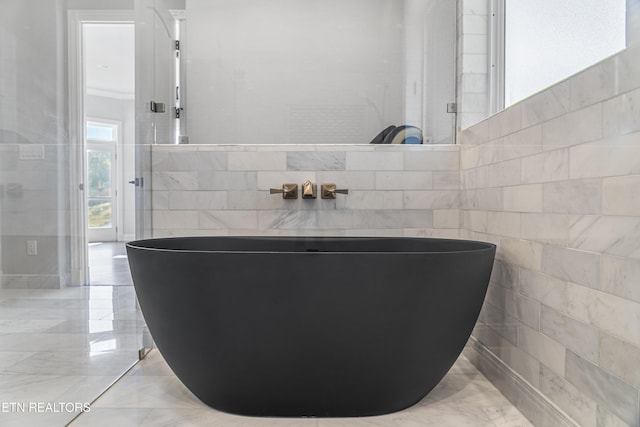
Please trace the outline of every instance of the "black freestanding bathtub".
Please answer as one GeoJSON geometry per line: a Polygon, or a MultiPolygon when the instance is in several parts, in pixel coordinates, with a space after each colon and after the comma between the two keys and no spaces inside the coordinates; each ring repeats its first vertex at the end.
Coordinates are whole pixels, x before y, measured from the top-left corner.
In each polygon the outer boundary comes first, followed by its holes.
{"type": "Polygon", "coordinates": [[[127,243],[129,263],[141,309],[155,343],[174,373],[196,396],[211,407],[231,413],[258,416],[368,416],[394,412],[418,402],[443,378],[463,349],[476,322],[485,296],[495,253],[495,245],[476,241],[412,238],[280,237],[190,237],[141,240],[127,243]]]}

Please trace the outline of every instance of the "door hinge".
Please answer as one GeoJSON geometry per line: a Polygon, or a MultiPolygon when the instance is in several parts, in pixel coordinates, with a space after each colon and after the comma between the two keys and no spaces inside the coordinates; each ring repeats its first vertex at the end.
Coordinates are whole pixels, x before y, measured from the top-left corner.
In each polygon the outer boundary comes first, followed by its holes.
{"type": "Polygon", "coordinates": [[[175,50],[180,50],[180,40],[175,40],[175,50]]]}
{"type": "Polygon", "coordinates": [[[447,113],[456,113],[457,111],[457,103],[447,103],[447,113]]]}
{"type": "Polygon", "coordinates": [[[174,107],[175,113],[175,117],[176,119],[180,119],[181,117],[183,108],[179,107],[174,107]]]}

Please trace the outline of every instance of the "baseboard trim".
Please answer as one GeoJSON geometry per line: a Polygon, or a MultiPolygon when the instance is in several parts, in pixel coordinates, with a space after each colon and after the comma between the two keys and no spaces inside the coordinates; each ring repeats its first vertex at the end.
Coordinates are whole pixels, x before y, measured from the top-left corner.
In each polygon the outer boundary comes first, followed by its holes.
{"type": "Polygon", "coordinates": [[[19,274],[2,274],[0,277],[0,288],[7,289],[59,289],[64,287],[66,277],[58,275],[19,274]]]}
{"type": "Polygon", "coordinates": [[[573,419],[521,376],[507,365],[491,351],[473,337],[471,337],[463,353],[469,360],[518,410],[536,426],[580,427],[573,419]]]}

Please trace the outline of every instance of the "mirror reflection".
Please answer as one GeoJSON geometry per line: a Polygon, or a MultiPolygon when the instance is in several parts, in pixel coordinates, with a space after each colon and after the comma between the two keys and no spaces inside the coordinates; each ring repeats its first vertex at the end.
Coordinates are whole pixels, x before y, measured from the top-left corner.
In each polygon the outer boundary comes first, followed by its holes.
{"type": "MultiPolygon", "coordinates": [[[[452,143],[456,115],[447,111],[447,105],[455,102],[455,47],[456,13],[455,2],[432,0],[308,0],[280,0],[276,2],[256,0],[225,1],[188,0],[183,53],[186,71],[185,111],[186,133],[191,143],[256,144],[338,144],[368,143],[390,126],[411,126],[410,131],[421,138],[400,139],[396,143],[452,143]]],[[[394,138],[381,138],[374,142],[391,143],[394,138]]]]}

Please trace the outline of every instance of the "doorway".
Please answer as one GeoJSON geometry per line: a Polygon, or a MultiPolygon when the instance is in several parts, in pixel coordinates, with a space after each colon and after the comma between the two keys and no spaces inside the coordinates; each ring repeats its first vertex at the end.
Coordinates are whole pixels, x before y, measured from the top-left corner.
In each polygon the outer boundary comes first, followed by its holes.
{"type": "Polygon", "coordinates": [[[114,16],[113,12],[103,16],[99,11],[77,12],[71,27],[76,29],[74,50],[77,55],[75,84],[77,93],[75,113],[78,141],[82,147],[79,151],[76,172],[78,179],[81,183],[78,208],[82,210],[83,224],[80,231],[80,260],[84,259],[80,283],[95,285],[123,285],[130,284],[126,262],[124,243],[135,238],[135,187],[128,182],[135,177],[135,33],[133,20],[114,16]]]}

